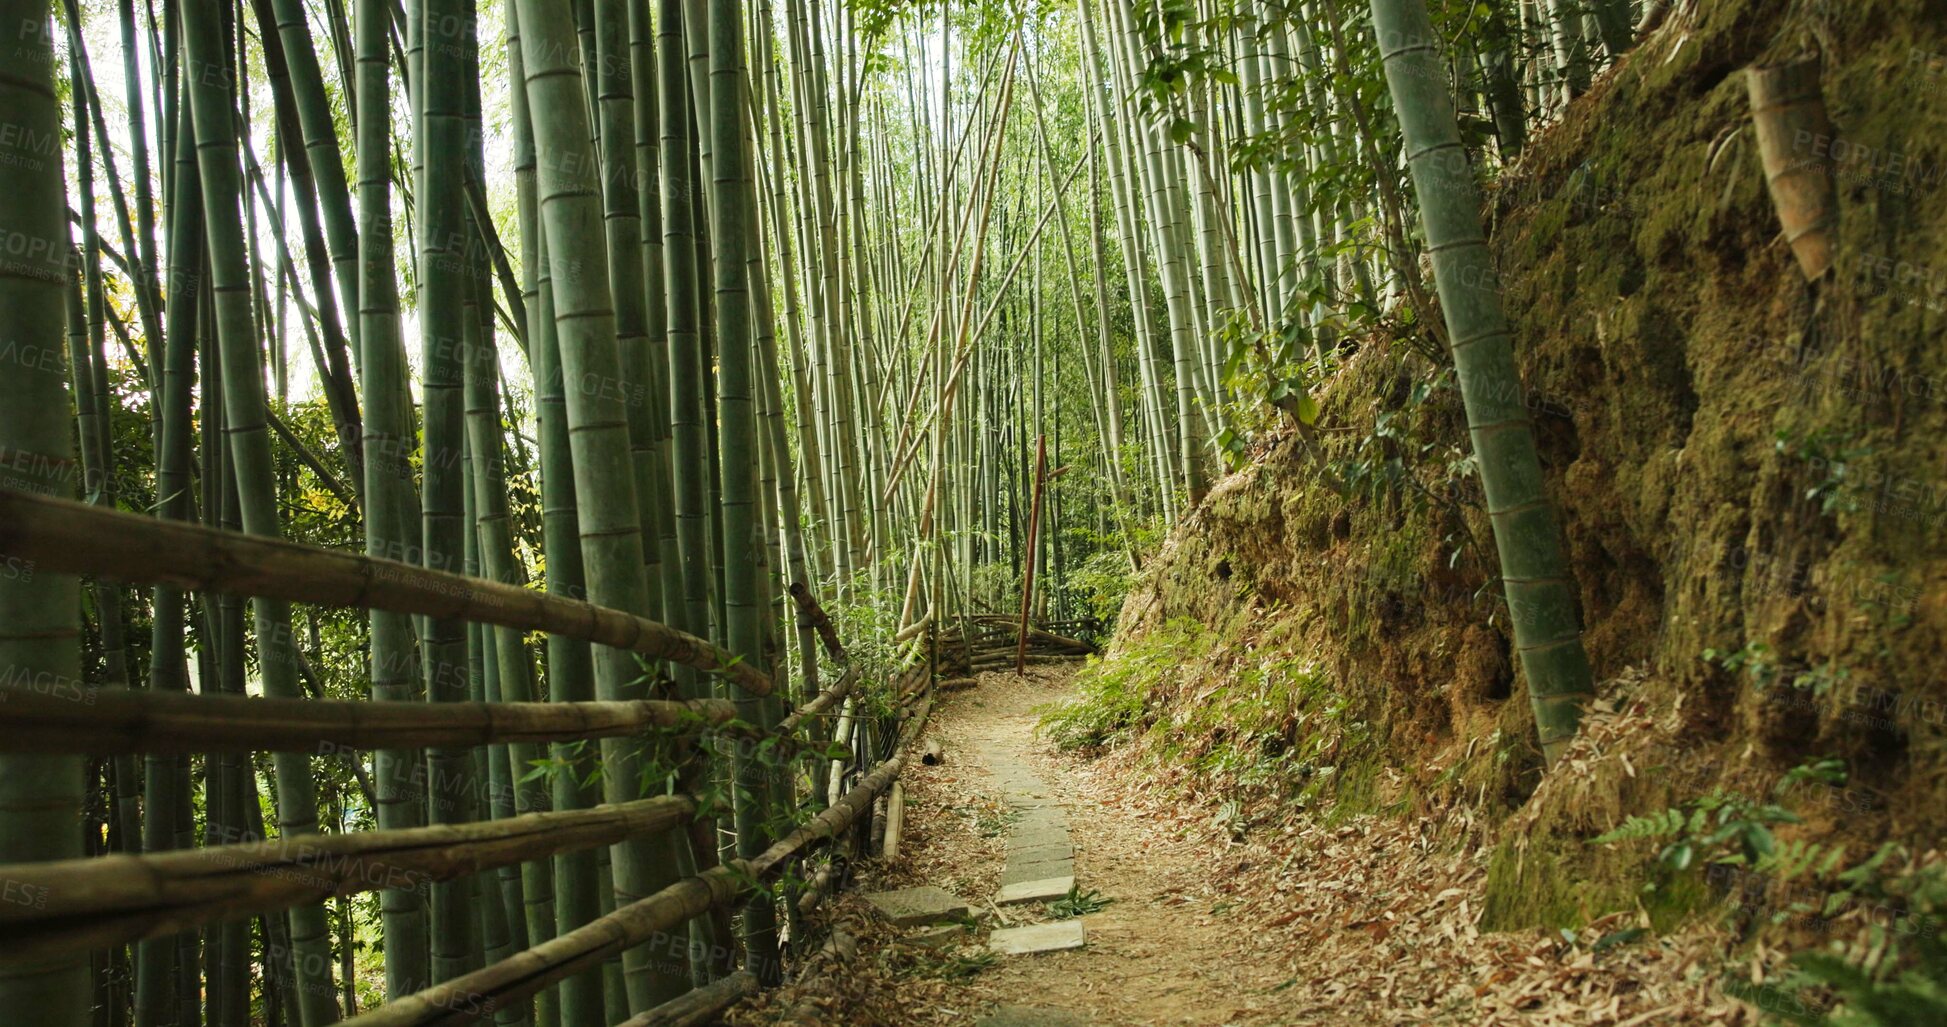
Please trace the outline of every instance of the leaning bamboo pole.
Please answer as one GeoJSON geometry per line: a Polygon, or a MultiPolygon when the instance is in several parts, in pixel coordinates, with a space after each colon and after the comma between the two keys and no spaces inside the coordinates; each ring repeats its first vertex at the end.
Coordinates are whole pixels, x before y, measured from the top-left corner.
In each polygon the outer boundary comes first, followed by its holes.
{"type": "Polygon", "coordinates": [[[1423,0],[1371,0],[1371,11],[1412,174],[1471,437],[1498,552],[1517,654],[1525,678],[1544,757],[1551,765],[1576,733],[1582,707],[1592,693],[1590,662],[1582,640],[1575,581],[1553,504],[1548,498],[1500,292],[1480,219],[1478,190],[1460,138],[1439,49],[1423,0]]]}
{"type": "Polygon", "coordinates": [[[34,561],[52,573],[100,575],[135,584],[171,583],[189,589],[453,619],[558,634],[719,674],[738,687],[762,696],[772,689],[769,677],[696,636],[614,609],[510,585],[291,542],[156,520],[0,489],[0,549],[34,561]]]}
{"type": "MultiPolygon", "coordinates": [[[[737,861],[684,879],[654,895],[623,906],[596,921],[464,977],[433,987],[345,1022],[356,1027],[414,1027],[465,1023],[527,996],[556,981],[665,934],[698,915],[746,897],[757,884],[772,879],[813,843],[837,838],[872,810],[875,799],[895,781],[908,756],[902,744],[893,755],[860,781],[828,809],[773,844],[755,859],[737,861]]],[[[904,737],[907,742],[923,728],[931,703],[924,699],[906,722],[904,737]]]]}

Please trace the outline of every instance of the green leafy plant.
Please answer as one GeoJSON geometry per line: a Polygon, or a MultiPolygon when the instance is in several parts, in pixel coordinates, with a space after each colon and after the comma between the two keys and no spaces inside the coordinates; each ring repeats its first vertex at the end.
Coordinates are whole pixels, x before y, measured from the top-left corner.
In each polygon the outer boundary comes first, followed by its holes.
{"type": "Polygon", "coordinates": [[[1732,674],[1742,673],[1750,679],[1754,687],[1762,690],[1778,679],[1778,660],[1765,643],[1749,642],[1736,650],[1721,650],[1714,647],[1704,649],[1700,656],[1704,661],[1715,665],[1732,674]]]}
{"type": "Polygon", "coordinates": [[[1755,865],[1778,850],[1771,826],[1799,822],[1801,818],[1782,806],[1754,802],[1737,793],[1719,790],[1685,804],[1648,815],[1631,815],[1622,825],[1592,840],[1591,844],[1610,845],[1643,840],[1668,840],[1657,854],[1657,862],[1675,871],[1685,871],[1700,860],[1710,863],[1755,865]]]}
{"type": "Polygon", "coordinates": [[[1049,911],[1059,919],[1071,919],[1098,912],[1111,904],[1115,900],[1101,896],[1094,889],[1084,892],[1077,885],[1072,887],[1065,896],[1049,904],[1049,911]]]}
{"type": "Polygon", "coordinates": [[[1858,937],[1795,953],[1783,968],[1754,983],[1744,974],[1732,974],[1724,981],[1725,992],[1754,1006],[1771,1022],[1837,1027],[1890,1027],[1947,1022],[1947,942],[1939,933],[1941,914],[1947,911],[1947,867],[1937,861],[1914,866],[1901,846],[1885,845],[1870,858],[1838,875],[1844,887],[1835,897],[1843,904],[1862,901],[1891,912],[1884,921],[1870,920],[1858,937]],[[1889,872],[1886,867],[1897,857],[1907,861],[1905,868],[1889,872]]]}
{"type": "Polygon", "coordinates": [[[1854,444],[1854,435],[1834,429],[1819,429],[1804,433],[1781,431],[1775,436],[1774,449],[1782,457],[1806,465],[1813,477],[1802,495],[1805,500],[1817,503],[1820,511],[1826,514],[1855,512],[1859,507],[1856,491],[1857,463],[1874,453],[1870,447],[1854,444]]]}
{"type": "Polygon", "coordinates": [[[975,828],[983,837],[999,837],[1007,833],[1011,827],[1020,817],[1019,810],[1009,809],[999,813],[979,812],[975,814],[975,828]]]}
{"type": "Polygon", "coordinates": [[[1113,660],[1091,660],[1077,676],[1078,695],[1074,699],[1042,709],[1038,731],[1063,751],[1103,749],[1126,741],[1146,722],[1151,694],[1165,678],[1209,648],[1212,636],[1201,624],[1187,620],[1175,620],[1150,633],[1113,660]]]}
{"type": "Polygon", "coordinates": [[[1798,691],[1821,696],[1837,691],[1850,679],[1851,671],[1833,660],[1814,666],[1795,667],[1791,662],[1781,658],[1764,643],[1749,642],[1736,649],[1706,648],[1700,655],[1703,660],[1719,667],[1727,673],[1747,677],[1754,688],[1761,691],[1781,682],[1798,691]]]}

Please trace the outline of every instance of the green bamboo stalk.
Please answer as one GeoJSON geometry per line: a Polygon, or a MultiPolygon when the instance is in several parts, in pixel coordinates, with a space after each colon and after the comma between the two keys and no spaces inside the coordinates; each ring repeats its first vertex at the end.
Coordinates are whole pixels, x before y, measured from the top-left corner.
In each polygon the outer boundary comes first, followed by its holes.
{"type": "MultiPolygon", "coordinates": [[[[758,444],[754,400],[748,254],[755,184],[749,179],[745,148],[742,13],[740,0],[711,0],[709,7],[713,219],[712,230],[717,257],[715,270],[717,375],[723,498],[725,639],[728,650],[762,668],[765,609],[759,556],[765,547],[757,493],[758,444]]],[[[769,847],[766,767],[740,747],[735,755],[737,848],[741,858],[752,859],[769,847]]],[[[774,906],[768,894],[760,894],[743,908],[742,934],[747,964],[764,981],[775,983],[780,975],[774,906]]],[[[772,705],[760,696],[739,697],[740,717],[764,729],[772,721],[772,705]]]]}
{"type": "Polygon", "coordinates": [[[645,524],[653,523],[655,535],[644,543],[657,549],[655,565],[660,580],[647,583],[665,616],[685,603],[680,550],[678,546],[670,458],[670,417],[667,295],[665,289],[660,157],[661,125],[656,31],[650,15],[649,0],[628,0],[627,20],[633,105],[641,268],[641,288],[647,347],[644,404],[649,415],[651,491],[638,497],[646,506],[645,524]]]}
{"type": "MultiPolygon", "coordinates": [[[[423,153],[416,194],[419,217],[417,238],[423,422],[422,565],[435,570],[460,571],[464,536],[462,463],[466,452],[462,359],[466,321],[464,260],[467,240],[461,191],[453,186],[464,173],[463,79],[471,70],[471,19],[462,0],[423,0],[419,8],[423,71],[418,94],[414,137],[423,153]]],[[[479,967],[471,878],[433,883],[430,895],[431,972],[434,984],[453,979],[479,967]]],[[[468,693],[465,623],[434,617],[421,639],[422,671],[427,701],[464,701],[468,693]]],[[[428,820],[433,823],[461,823],[476,819],[471,754],[464,748],[441,748],[428,750],[428,820]]]]}
{"type": "MultiPolygon", "coordinates": [[[[105,350],[105,325],[107,310],[101,255],[102,243],[96,229],[94,175],[88,129],[93,103],[82,49],[74,44],[79,18],[70,14],[70,50],[75,118],[77,200],[83,214],[79,277],[70,276],[68,321],[71,371],[79,431],[83,494],[89,503],[111,510],[116,507],[118,489],[113,449],[112,401],[105,350]]],[[[130,686],[122,589],[113,583],[97,580],[92,587],[104,682],[107,687],[124,689],[130,686]]],[[[109,822],[114,830],[106,840],[112,850],[139,851],[140,837],[136,766],[133,757],[116,757],[106,769],[111,782],[112,808],[109,822]]]]}
{"type": "Polygon", "coordinates": [[[1574,735],[1582,707],[1592,693],[1590,663],[1582,642],[1575,583],[1562,544],[1555,509],[1548,499],[1496,276],[1481,225],[1474,173],[1461,143],[1438,47],[1423,0],[1371,0],[1371,11],[1404,140],[1495,539],[1520,663],[1527,682],[1543,754],[1551,764],[1574,735]]]}
{"type": "MultiPolygon", "coordinates": [[[[191,67],[207,70],[189,77],[189,91],[204,199],[205,229],[210,261],[228,440],[234,461],[242,526],[250,533],[275,538],[282,535],[265,413],[266,404],[256,320],[250,304],[250,264],[236,208],[244,193],[234,127],[233,78],[207,69],[226,68],[220,11],[194,4],[183,11],[186,54],[191,67]]],[[[328,925],[322,905],[290,910],[291,940],[299,971],[300,1020],[307,1027],[337,1020],[328,925]]],[[[259,666],[266,696],[294,699],[302,695],[297,676],[289,606],[284,601],[261,599],[253,602],[259,666]]],[[[307,834],[317,830],[316,801],[308,758],[301,754],[280,754],[275,761],[280,834],[307,834]]]]}
{"type": "MultiPolygon", "coordinates": [[[[626,410],[617,388],[625,380],[617,347],[599,183],[572,20],[565,8],[537,0],[518,0],[523,71],[536,147],[541,225],[553,263],[552,296],[566,390],[582,553],[592,602],[639,614],[647,607],[642,534],[626,410]]],[[[688,972],[672,970],[661,954],[638,947],[623,954],[631,1012],[639,1012],[688,988],[688,972]]],[[[655,848],[639,838],[612,849],[613,883],[619,905],[648,895],[657,871],[655,848]]],[[[634,798],[641,790],[641,760],[632,743],[610,738],[602,742],[604,795],[615,802],[634,798]]],[[[642,691],[633,654],[604,647],[595,654],[597,693],[603,699],[626,699],[642,691]]]]}
{"type": "MultiPolygon", "coordinates": [[[[526,91],[510,90],[514,132],[514,162],[520,221],[524,300],[536,398],[547,591],[552,595],[584,597],[586,590],[579,543],[565,392],[554,320],[553,291],[545,240],[539,229],[536,156],[526,91]]],[[[604,872],[597,851],[560,853],[554,860],[554,935],[566,933],[601,915],[597,876],[604,872]]],[[[546,646],[547,693],[551,701],[580,701],[594,698],[592,653],[588,644],[558,635],[548,635],[546,646]]],[[[551,747],[552,770],[548,776],[553,807],[562,810],[588,809],[600,800],[583,743],[560,743],[551,747]]],[[[565,979],[559,987],[558,1016],[566,1027],[600,1027],[607,1023],[602,970],[593,969],[565,979]]],[[[526,78],[516,0],[505,0],[510,77],[518,83],[526,78]]]]}
{"type": "MultiPolygon", "coordinates": [[[[197,294],[202,260],[201,209],[191,131],[177,132],[172,160],[179,168],[170,185],[168,267],[169,302],[161,361],[156,366],[161,389],[156,464],[158,516],[187,522],[196,518],[189,470],[193,433],[191,418],[195,374],[197,294]]],[[[146,941],[137,946],[136,1027],[152,1027],[181,1012],[181,1003],[196,1001],[179,978],[196,970],[183,951],[194,946],[194,934],[146,941]]],[[[189,817],[188,790],[179,784],[190,768],[187,758],[157,755],[145,758],[143,849],[153,852],[178,847],[177,820],[189,817]]],[[[160,691],[187,692],[188,680],[184,634],[187,628],[187,599],[182,589],[159,585],[152,592],[149,688],[160,691]]]]}
{"type": "MultiPolygon", "coordinates": [[[[1158,500],[1167,521],[1176,517],[1172,467],[1177,465],[1176,442],[1159,407],[1163,391],[1154,356],[1157,348],[1151,335],[1153,322],[1144,275],[1146,263],[1137,219],[1132,155],[1133,145],[1125,145],[1126,121],[1112,117],[1110,105],[1098,90],[1091,89],[1092,107],[1107,150],[1111,194],[1115,203],[1126,285],[1135,324],[1137,362],[1142,386],[1138,394],[1141,419],[1153,464],[1158,500]]],[[[1077,0],[1087,65],[1110,82],[1116,81],[1095,29],[1096,16],[1091,0],[1077,0]]]]}
{"type": "MultiPolygon", "coordinates": [[[[359,306],[367,509],[366,553],[379,558],[410,559],[418,546],[410,458],[416,433],[411,419],[393,247],[389,4],[384,0],[358,0],[356,19],[358,142],[356,146],[359,213],[359,306]]],[[[380,893],[387,997],[394,998],[424,989],[431,979],[425,912],[420,893],[412,889],[392,888],[380,893]]],[[[371,697],[378,701],[411,701],[416,690],[417,654],[410,616],[374,610],[369,618],[371,697]]],[[[410,750],[381,750],[375,754],[378,825],[385,830],[420,826],[424,819],[417,752],[410,750]]]]}
{"type": "MultiPolygon", "coordinates": [[[[0,319],[18,355],[0,376],[0,445],[10,455],[9,487],[61,495],[74,494],[74,460],[62,348],[67,245],[58,106],[51,76],[54,59],[47,4],[34,0],[0,1],[0,23],[20,28],[6,33],[0,103],[20,129],[8,161],[0,161],[0,234],[24,241],[22,256],[0,262],[0,319]]],[[[79,591],[76,578],[35,574],[10,562],[0,581],[0,669],[14,679],[80,686],[79,591]]],[[[76,858],[83,854],[80,816],[85,761],[79,756],[0,756],[0,859],[10,862],[76,858]]],[[[0,970],[0,1000],[8,1010],[29,1010],[50,1027],[81,1027],[91,1022],[88,960],[63,959],[28,963],[0,970]]]]}
{"type": "Polygon", "coordinates": [[[669,374],[671,466],[685,602],[677,623],[696,634],[708,636],[711,619],[707,594],[709,552],[704,515],[708,476],[704,464],[708,454],[701,411],[702,359],[698,337],[700,284],[691,196],[697,189],[692,177],[691,117],[681,0],[660,0],[658,10],[658,63],[663,195],[664,277],[668,319],[666,333],[669,374]]]}

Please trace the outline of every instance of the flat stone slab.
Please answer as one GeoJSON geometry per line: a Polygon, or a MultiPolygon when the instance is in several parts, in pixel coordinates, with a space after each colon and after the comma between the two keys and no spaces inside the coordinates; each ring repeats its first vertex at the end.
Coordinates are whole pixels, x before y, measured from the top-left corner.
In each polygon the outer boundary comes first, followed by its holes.
{"type": "Polygon", "coordinates": [[[1004,885],[996,895],[994,901],[996,905],[1003,905],[1050,901],[1066,896],[1076,885],[1072,872],[1067,875],[1020,882],[1004,885]]]}
{"type": "Polygon", "coordinates": [[[1065,840],[1029,846],[1014,845],[1010,847],[1007,858],[1009,865],[1060,860],[1072,860],[1074,853],[1073,845],[1065,840]]]}
{"type": "Polygon", "coordinates": [[[962,941],[969,932],[967,926],[961,923],[944,923],[922,928],[900,938],[899,943],[933,949],[941,948],[962,941]]]}
{"type": "Polygon", "coordinates": [[[998,930],[989,935],[989,950],[1002,955],[1021,955],[1077,949],[1084,946],[1085,938],[1082,923],[1079,918],[998,930]]]}
{"type": "Polygon", "coordinates": [[[1069,846],[1071,841],[1065,825],[1029,829],[1017,829],[1010,835],[1010,851],[1027,850],[1053,845],[1069,846]]]}
{"type": "Polygon", "coordinates": [[[967,916],[970,909],[966,901],[936,886],[929,885],[897,890],[865,894],[864,898],[896,926],[916,926],[934,924],[967,916]]]}
{"type": "Polygon", "coordinates": [[[975,1022],[975,1027],[1087,1027],[1089,1021],[1084,1017],[1071,1011],[1028,1006],[1005,1005],[997,1007],[975,1022]]]}
{"type": "Polygon", "coordinates": [[[1037,806],[1020,808],[1013,826],[1015,835],[1052,828],[1066,829],[1065,815],[1058,806],[1037,806]]]}
{"type": "Polygon", "coordinates": [[[1008,1005],[1000,1006],[976,1021],[975,1027],[1087,1027],[1089,1021],[1084,1017],[1069,1011],[1037,1007],[1008,1005]]]}
{"type": "Polygon", "coordinates": [[[1004,888],[1012,884],[1065,877],[1072,879],[1074,875],[1074,865],[1071,859],[1060,859],[1031,862],[1023,862],[1010,859],[1000,878],[1000,883],[1004,888]]]}

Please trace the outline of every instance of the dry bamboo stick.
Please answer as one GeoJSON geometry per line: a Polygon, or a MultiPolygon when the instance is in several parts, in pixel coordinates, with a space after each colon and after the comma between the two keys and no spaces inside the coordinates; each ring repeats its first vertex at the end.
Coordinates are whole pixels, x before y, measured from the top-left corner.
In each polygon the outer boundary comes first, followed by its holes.
{"type": "Polygon", "coordinates": [[[806,618],[817,632],[828,655],[836,662],[846,662],[849,658],[828,615],[802,582],[793,581],[788,588],[789,593],[795,601],[806,618]]]}
{"type": "Polygon", "coordinates": [[[740,1000],[755,995],[759,989],[758,977],[748,971],[738,971],[703,987],[696,988],[624,1022],[618,1027],[706,1027],[717,1022],[721,1013],[740,1000]]]}
{"type": "Polygon", "coordinates": [[[545,632],[639,653],[720,674],[751,695],[768,695],[773,688],[770,676],[699,637],[628,613],[513,585],[427,569],[406,563],[135,515],[9,490],[0,490],[0,553],[30,560],[44,572],[99,576],[139,585],[166,584],[189,589],[334,606],[351,606],[545,632]]]}
{"type": "Polygon", "coordinates": [[[856,667],[848,667],[839,679],[813,699],[803,704],[777,724],[777,735],[788,736],[805,720],[821,715],[842,701],[847,696],[858,679],[859,673],[856,667]]]}
{"type": "Polygon", "coordinates": [[[897,861],[903,828],[905,803],[903,785],[899,782],[895,781],[890,790],[887,806],[885,833],[882,849],[884,861],[890,862],[897,861]]]}
{"type": "Polygon", "coordinates": [[[909,625],[894,635],[893,642],[897,643],[907,641],[920,635],[930,626],[933,620],[933,616],[930,611],[919,620],[909,625]]]}

